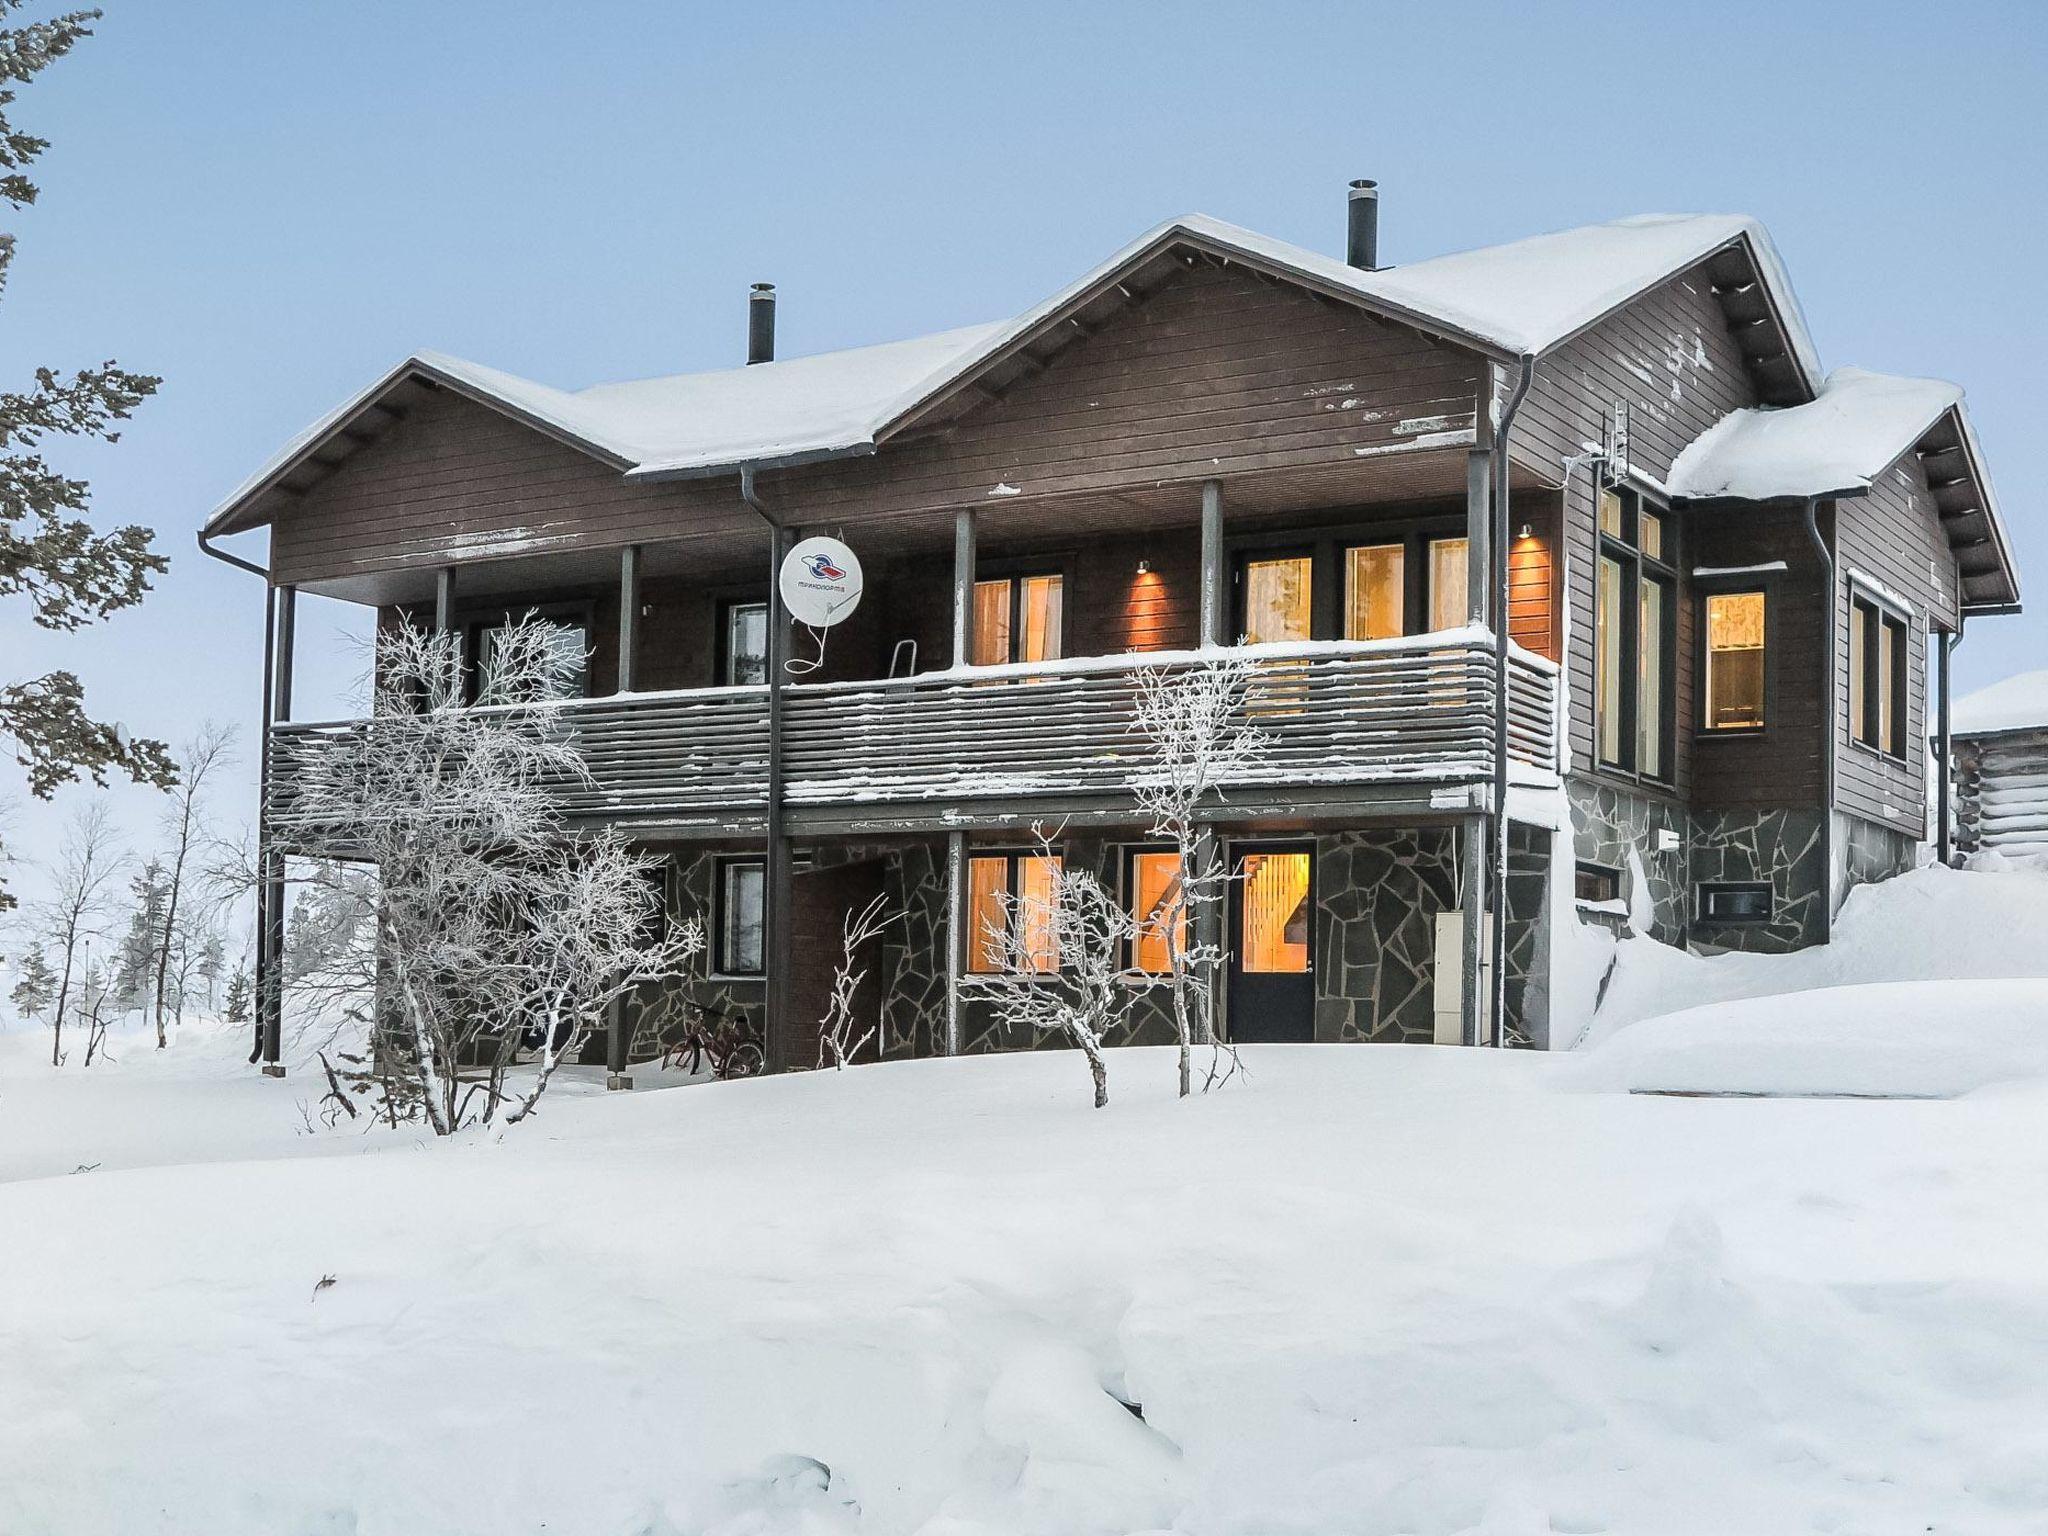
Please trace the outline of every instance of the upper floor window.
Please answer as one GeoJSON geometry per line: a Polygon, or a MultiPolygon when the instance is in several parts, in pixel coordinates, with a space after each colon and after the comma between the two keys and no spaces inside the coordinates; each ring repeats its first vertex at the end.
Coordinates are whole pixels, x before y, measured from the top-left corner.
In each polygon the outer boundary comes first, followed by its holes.
{"type": "Polygon", "coordinates": [[[1463,537],[1431,539],[1428,546],[1428,629],[1437,631],[1462,627],[1468,618],[1468,540],[1463,537]]]}
{"type": "Polygon", "coordinates": [[[1850,735],[1855,741],[1893,757],[1906,757],[1908,633],[1906,621],[1870,596],[1852,587],[1850,596],[1849,671],[1850,735]]]}
{"type": "Polygon", "coordinates": [[[1006,969],[1005,960],[1013,953],[1025,958],[1031,971],[1051,975],[1059,970],[1058,945],[1053,923],[1054,876],[1064,867],[1059,855],[1007,851],[971,854],[968,860],[968,971],[987,975],[1006,969]]]}
{"type": "Polygon", "coordinates": [[[1599,766],[1665,782],[1672,776],[1676,637],[1675,572],[1668,563],[1666,519],[1631,490],[1602,489],[1599,494],[1595,619],[1595,731],[1599,766]]]}
{"type": "Polygon", "coordinates": [[[1250,644],[1302,642],[1320,638],[1375,640],[1463,626],[1467,611],[1467,540],[1462,537],[1430,537],[1411,532],[1364,543],[1323,542],[1311,550],[1247,554],[1239,561],[1240,632],[1250,644]],[[1335,560],[1335,578],[1325,599],[1318,601],[1318,563],[1335,560]],[[1339,606],[1333,616],[1326,605],[1334,600],[1339,606]]]}
{"type": "Polygon", "coordinates": [[[763,684],[768,680],[768,605],[764,602],[732,602],[725,606],[722,642],[722,684],[729,685],[763,684]]]}
{"type": "Polygon", "coordinates": [[[1313,555],[1247,558],[1242,567],[1243,635],[1249,644],[1300,642],[1313,638],[1313,555]]]}
{"type": "Polygon", "coordinates": [[[975,619],[972,663],[978,665],[1057,660],[1063,655],[1063,577],[1057,573],[983,579],[974,583],[975,619]]]}
{"type": "Polygon", "coordinates": [[[1350,546],[1344,553],[1345,609],[1344,639],[1371,640],[1395,637],[1405,634],[1406,578],[1406,548],[1402,542],[1350,546]]]}
{"type": "Polygon", "coordinates": [[[1703,729],[1710,731],[1759,731],[1766,723],[1766,681],[1768,597],[1762,590],[1709,593],[1702,600],[1704,643],[1703,729]]]}
{"type": "Polygon", "coordinates": [[[586,617],[507,613],[502,617],[472,625],[473,686],[475,702],[486,704],[530,703],[587,696],[589,689],[590,630],[586,617]],[[508,631],[521,626],[538,633],[541,655],[512,657],[505,643],[508,631]]]}

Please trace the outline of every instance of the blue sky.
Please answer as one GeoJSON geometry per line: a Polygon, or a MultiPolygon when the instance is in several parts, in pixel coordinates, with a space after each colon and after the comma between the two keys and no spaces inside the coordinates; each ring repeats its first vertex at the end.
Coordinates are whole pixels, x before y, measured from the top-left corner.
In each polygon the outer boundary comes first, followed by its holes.
{"type": "MultiPolygon", "coordinates": [[[[2048,8],[2024,4],[1808,4],[710,5],[109,0],[100,33],[23,93],[15,121],[52,139],[0,313],[0,378],[112,356],[167,380],[118,446],[62,459],[96,483],[98,520],[148,522],[174,566],[147,604],[89,636],[49,641],[6,612],[1,676],[68,664],[85,674],[96,711],[175,741],[205,717],[253,722],[260,650],[259,584],[197,555],[192,536],[211,506],[294,432],[417,347],[437,347],[566,387],[740,361],[747,282],[777,281],[785,356],[996,318],[1026,307],[1158,220],[1197,209],[1332,252],[1341,248],[1344,181],[1367,174],[1383,184],[1382,256],[1391,262],[1642,211],[1747,211],[1763,218],[1783,250],[1827,363],[1939,374],[1964,383],[2033,591],[2048,604],[2048,475],[2035,448],[2043,402],[2038,171],[2048,144],[2048,8]]],[[[301,714],[339,706],[358,664],[349,611],[313,601],[302,618],[301,714]]],[[[1966,686],[2042,663],[2043,617],[1976,624],[1959,656],[1966,686]]],[[[9,841],[29,855],[48,851],[58,810],[19,800],[9,841]]],[[[120,805],[140,844],[153,806],[131,792],[120,805]]]]}

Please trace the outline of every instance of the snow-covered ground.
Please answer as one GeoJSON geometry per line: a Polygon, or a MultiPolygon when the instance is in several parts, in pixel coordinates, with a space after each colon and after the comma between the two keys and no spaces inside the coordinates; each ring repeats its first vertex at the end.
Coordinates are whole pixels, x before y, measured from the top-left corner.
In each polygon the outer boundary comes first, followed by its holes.
{"type": "Polygon", "coordinates": [[[1074,1053],[922,1062],[668,1092],[551,1094],[535,1123],[431,1146],[419,1136],[304,1129],[310,1078],[252,1078],[232,1037],[194,1028],[162,1055],[129,1043],[102,1079],[36,1064],[40,1033],[0,1032],[0,1262],[0,1531],[291,1536],[567,1532],[604,1536],[1069,1533],[2027,1532],[2048,1508],[2048,1149],[2037,1027],[2048,1030],[2048,982],[1929,986],[1900,976],[1926,932],[2005,914],[2004,940],[1931,940],[1941,978],[2048,968],[2030,913],[2048,907],[2048,876],[1928,873],[1858,896],[1832,960],[1668,962],[1624,943],[1614,1002],[1671,984],[1703,1017],[1596,1025],[1597,1046],[1565,1057],[1401,1046],[1248,1049],[1249,1081],[1179,1104],[1165,1052],[1114,1053],[1109,1110],[1094,1112],[1074,1053]],[[1640,1086],[1711,1092],[1938,1092],[1951,1098],[1731,1098],[1632,1094],[1640,1086]],[[1773,986],[1856,981],[1882,955],[1896,984],[1770,997],[1773,986]],[[1879,944],[1873,911],[1905,925],[1879,944]]]}

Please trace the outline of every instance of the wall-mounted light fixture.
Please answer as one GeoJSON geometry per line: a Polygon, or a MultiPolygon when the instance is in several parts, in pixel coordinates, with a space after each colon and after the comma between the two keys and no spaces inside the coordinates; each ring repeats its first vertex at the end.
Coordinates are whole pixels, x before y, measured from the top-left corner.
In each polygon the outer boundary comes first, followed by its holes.
{"type": "Polygon", "coordinates": [[[1136,569],[1136,573],[1140,575],[1148,574],[1150,570],[1149,559],[1141,559],[1137,562],[1136,569]]]}
{"type": "Polygon", "coordinates": [[[1524,539],[1532,538],[1533,534],[1532,526],[1529,522],[1525,522],[1520,525],[1518,533],[1518,537],[1524,539]]]}

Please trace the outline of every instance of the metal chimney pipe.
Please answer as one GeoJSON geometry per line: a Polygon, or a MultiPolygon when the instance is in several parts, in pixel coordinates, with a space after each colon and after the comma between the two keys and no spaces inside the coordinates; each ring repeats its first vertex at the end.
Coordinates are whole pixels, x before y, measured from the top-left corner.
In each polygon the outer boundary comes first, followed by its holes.
{"type": "Polygon", "coordinates": [[[748,308],[748,348],[747,363],[751,365],[773,361],[775,353],[776,292],[772,283],[756,283],[751,286],[748,308]]]}
{"type": "Polygon", "coordinates": [[[1349,265],[1368,271],[1377,270],[1378,196],[1376,181],[1360,179],[1351,181],[1348,199],[1348,231],[1346,260],[1349,265]]]}

